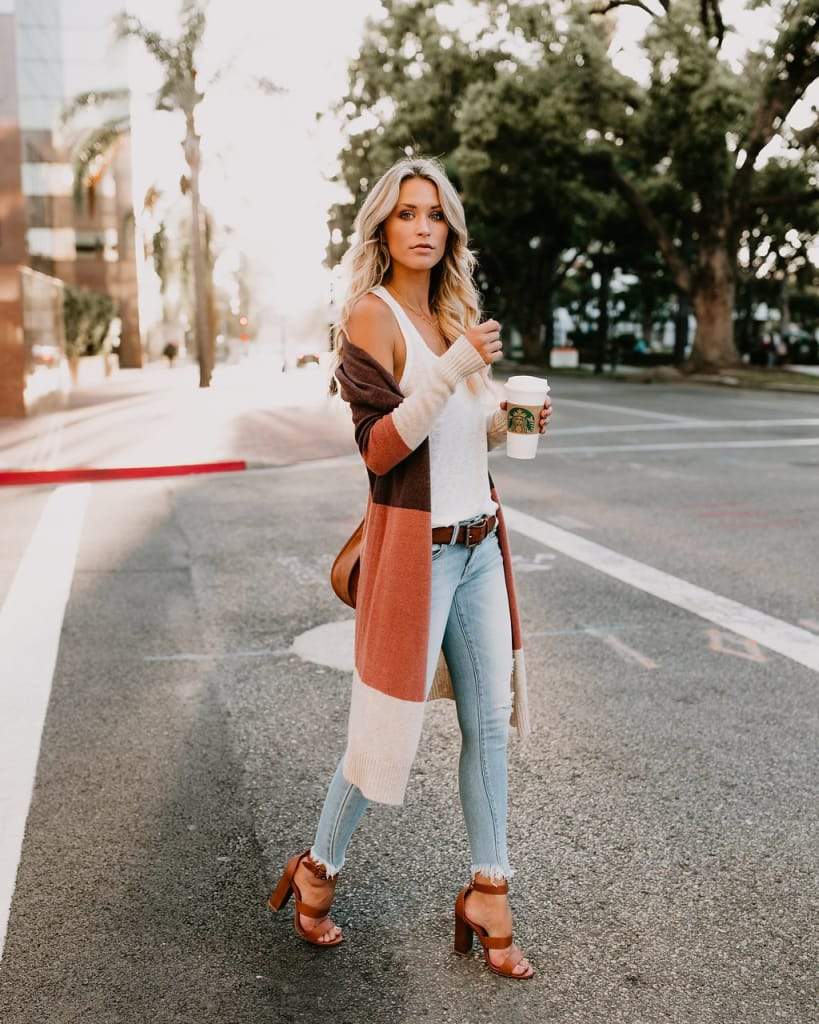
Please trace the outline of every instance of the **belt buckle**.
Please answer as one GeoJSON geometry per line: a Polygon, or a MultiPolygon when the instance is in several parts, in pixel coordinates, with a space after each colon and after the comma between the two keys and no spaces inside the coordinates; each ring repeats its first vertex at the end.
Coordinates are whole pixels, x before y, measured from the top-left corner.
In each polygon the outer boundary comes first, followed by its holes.
{"type": "Polygon", "coordinates": [[[481,519],[466,526],[466,532],[465,545],[468,549],[477,546],[485,537],[481,537],[473,542],[471,538],[471,529],[476,528],[485,527],[488,519],[487,515],[485,513],[481,519]]]}

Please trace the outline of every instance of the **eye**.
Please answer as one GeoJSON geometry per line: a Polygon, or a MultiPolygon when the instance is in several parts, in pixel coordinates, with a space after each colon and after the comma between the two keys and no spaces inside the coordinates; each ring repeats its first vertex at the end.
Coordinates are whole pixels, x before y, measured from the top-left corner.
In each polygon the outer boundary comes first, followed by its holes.
{"type": "Polygon", "coordinates": [[[437,220],[441,221],[445,220],[444,215],[441,211],[437,211],[432,214],[433,218],[437,220]]]}
{"type": "Polygon", "coordinates": [[[403,219],[407,219],[407,217],[405,217],[405,213],[408,216],[412,216],[412,211],[405,209],[399,213],[399,218],[403,219]]]}

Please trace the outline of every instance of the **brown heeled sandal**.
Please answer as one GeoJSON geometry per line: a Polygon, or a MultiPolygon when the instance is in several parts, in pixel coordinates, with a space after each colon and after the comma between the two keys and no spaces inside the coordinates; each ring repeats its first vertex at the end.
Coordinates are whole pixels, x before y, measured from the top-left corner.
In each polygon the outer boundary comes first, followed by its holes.
{"type": "Polygon", "coordinates": [[[473,945],[473,933],[477,935],[483,947],[486,966],[495,973],[516,980],[530,980],[534,975],[534,971],[528,974],[517,974],[513,972],[520,960],[514,960],[511,953],[497,966],[492,962],[488,953],[488,949],[503,949],[513,944],[513,935],[498,937],[490,936],[485,928],[469,919],[465,911],[465,899],[471,890],[492,894],[504,894],[508,892],[508,882],[505,880],[496,885],[475,881],[474,879],[458,893],[455,905],[455,930],[454,949],[460,954],[469,954],[473,945]]]}
{"type": "Polygon", "coordinates": [[[306,928],[300,923],[299,915],[304,914],[309,917],[320,918],[325,917],[332,904],[332,899],[323,907],[317,907],[307,904],[302,900],[301,893],[294,880],[295,872],[302,861],[317,878],[327,879],[326,870],[323,865],[315,864],[309,857],[309,849],[300,854],[293,856],[287,863],[283,874],[276,888],[268,899],[268,906],[271,911],[277,912],[286,904],[292,892],[295,896],[294,926],[297,933],[307,942],[322,947],[336,946],[344,940],[342,934],[330,941],[319,941],[319,936],[329,930],[328,928],[306,928]]]}

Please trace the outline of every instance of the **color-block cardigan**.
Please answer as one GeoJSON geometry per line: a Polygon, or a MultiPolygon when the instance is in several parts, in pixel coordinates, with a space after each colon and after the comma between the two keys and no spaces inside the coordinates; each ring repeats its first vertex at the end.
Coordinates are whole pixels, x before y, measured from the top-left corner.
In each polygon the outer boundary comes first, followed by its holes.
{"type": "MultiPolygon", "coordinates": [[[[405,397],[394,378],[377,360],[343,336],[340,358],[335,374],[343,400],[350,404],[356,440],[368,473],[369,487],[362,546],[355,624],[354,667],[343,775],[373,801],[401,805],[422,727],[430,619],[432,566],[430,469],[428,436],[436,419],[460,381],[486,364],[464,334],[430,368],[427,380],[405,397]]],[[[525,665],[509,543],[499,498],[490,474],[490,494],[498,506],[498,539],[502,553],[511,622],[513,657],[511,722],[522,737],[529,732],[525,665]]],[[[454,697],[448,666],[441,650],[429,698],[454,697]]],[[[487,415],[487,447],[495,448],[505,439],[506,415],[500,408],[487,415]]]]}

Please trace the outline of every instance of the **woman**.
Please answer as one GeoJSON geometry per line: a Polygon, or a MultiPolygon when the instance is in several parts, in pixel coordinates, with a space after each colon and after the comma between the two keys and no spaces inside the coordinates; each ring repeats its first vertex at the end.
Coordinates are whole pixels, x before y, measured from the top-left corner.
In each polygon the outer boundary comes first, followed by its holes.
{"type": "MultiPolygon", "coordinates": [[[[295,930],[310,943],[331,946],[342,941],[341,929],[327,915],[349,840],[370,801],[401,804],[427,698],[454,697],[462,736],[458,785],[472,856],[472,879],[457,896],[455,948],[467,953],[477,933],[490,969],[512,979],[529,979],[534,970],[512,939],[512,918],[507,896],[511,868],[506,847],[507,778],[506,743],[510,720],[523,736],[528,730],[524,664],[508,541],[498,496],[488,472],[487,450],[505,442],[506,402],[497,404],[487,383],[491,364],[501,357],[500,324],[491,319],[481,323],[462,203],[437,161],[405,158],[389,169],[367,194],[356,220],[356,241],[346,255],[351,285],[335,331],[336,379],[352,413],[356,437],[370,480],[356,607],[355,665],[346,750],[331,780],[312,847],[291,858],[268,904],[276,911],[296,893],[295,930]]],[[[544,432],[552,410],[548,398],[541,411],[539,430],[544,432]]]]}

